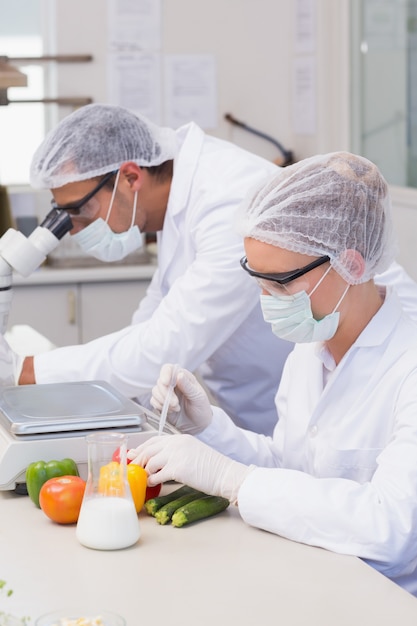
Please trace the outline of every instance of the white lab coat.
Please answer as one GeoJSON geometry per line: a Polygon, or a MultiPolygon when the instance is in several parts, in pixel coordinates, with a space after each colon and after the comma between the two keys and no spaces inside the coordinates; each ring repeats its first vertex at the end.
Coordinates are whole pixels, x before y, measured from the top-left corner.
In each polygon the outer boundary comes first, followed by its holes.
{"type": "Polygon", "coordinates": [[[237,429],[219,409],[215,409],[215,420],[198,438],[239,460],[259,466],[250,473],[240,489],[238,499],[241,516],[249,524],[300,542],[360,557],[411,592],[417,593],[417,325],[404,314],[396,294],[389,288],[383,305],[329,377],[327,384],[323,384],[323,363],[318,344],[298,344],[288,358],[276,398],[278,421],[272,438],[260,436],[237,429]]]}
{"type": "MultiPolygon", "coordinates": [[[[240,425],[271,434],[276,420],[273,400],[284,362],[293,344],[273,338],[270,327],[263,320],[259,299],[259,286],[240,267],[239,260],[244,253],[243,242],[234,229],[234,217],[237,207],[252,187],[277,171],[275,165],[232,144],[206,135],[194,123],[177,130],[179,153],[174,162],[174,173],[163,229],[158,235],[158,266],[146,296],[133,317],[131,326],[83,345],[60,348],[34,357],[36,383],[99,379],[108,381],[127,396],[142,399],[157,381],[161,365],[167,362],[178,363],[190,370],[197,371],[214,398],[240,425]]],[[[116,306],[109,287],[109,307],[116,306]]]]}

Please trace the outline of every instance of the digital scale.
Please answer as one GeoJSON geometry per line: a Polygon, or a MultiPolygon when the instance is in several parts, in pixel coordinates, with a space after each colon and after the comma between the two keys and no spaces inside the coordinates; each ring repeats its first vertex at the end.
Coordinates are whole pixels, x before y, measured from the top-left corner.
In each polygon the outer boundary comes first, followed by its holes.
{"type": "MultiPolygon", "coordinates": [[[[132,400],[126,398],[104,381],[84,381],[7,387],[0,389],[0,490],[13,490],[24,493],[26,489],[25,476],[27,466],[32,462],[42,460],[46,461],[70,458],[75,461],[83,478],[87,477],[87,445],[85,439],[86,435],[97,430],[110,430],[126,433],[128,437],[128,448],[134,448],[157,433],[159,419],[157,415],[132,400]]],[[[164,433],[177,432],[168,425],[164,433]]]]}

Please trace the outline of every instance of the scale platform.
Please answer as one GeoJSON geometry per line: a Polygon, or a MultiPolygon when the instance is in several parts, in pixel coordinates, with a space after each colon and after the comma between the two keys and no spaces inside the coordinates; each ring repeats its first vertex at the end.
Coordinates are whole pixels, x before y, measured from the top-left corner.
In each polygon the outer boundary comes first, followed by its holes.
{"type": "MultiPolygon", "coordinates": [[[[81,477],[86,478],[87,472],[87,445],[85,441],[86,435],[97,430],[112,430],[128,434],[128,447],[135,447],[157,433],[158,417],[151,411],[124,396],[104,381],[84,381],[7,387],[0,389],[0,490],[14,490],[24,492],[26,468],[32,461],[71,458],[77,463],[81,477]]],[[[169,426],[165,430],[166,434],[174,432],[169,426]]]]}

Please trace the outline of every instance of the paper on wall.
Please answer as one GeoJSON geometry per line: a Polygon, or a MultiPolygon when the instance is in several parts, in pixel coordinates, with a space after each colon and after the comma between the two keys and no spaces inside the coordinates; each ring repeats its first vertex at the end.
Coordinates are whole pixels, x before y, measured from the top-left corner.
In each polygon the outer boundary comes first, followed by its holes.
{"type": "Polygon", "coordinates": [[[191,121],[195,122],[205,130],[216,128],[218,124],[217,111],[216,65],[214,55],[208,54],[172,54],[165,56],[164,71],[164,79],[165,121],[166,125],[175,128],[191,121]]]}
{"type": "Polygon", "coordinates": [[[108,46],[113,49],[144,50],[156,50],[161,48],[161,0],[108,0],[108,46]]]}
{"type": "Polygon", "coordinates": [[[108,52],[107,85],[108,92],[107,97],[109,103],[119,105],[144,115],[157,124],[161,124],[161,62],[159,53],[145,52],[114,52],[108,52]]]}
{"type": "Polygon", "coordinates": [[[312,54],[307,56],[295,58],[293,68],[293,129],[296,134],[304,134],[311,135],[316,133],[316,77],[315,58],[312,54]]]}

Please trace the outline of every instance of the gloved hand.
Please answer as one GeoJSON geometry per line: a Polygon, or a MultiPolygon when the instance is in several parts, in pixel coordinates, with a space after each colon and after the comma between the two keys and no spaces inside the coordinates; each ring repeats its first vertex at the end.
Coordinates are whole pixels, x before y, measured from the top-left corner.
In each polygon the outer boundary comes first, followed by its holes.
{"type": "Polygon", "coordinates": [[[233,460],[210,447],[192,436],[179,434],[153,437],[136,448],[129,451],[127,456],[134,462],[145,468],[148,474],[148,485],[152,486],[171,480],[186,484],[207,494],[225,497],[233,504],[237,503],[238,492],[245,478],[255,468],[233,460]]]}
{"type": "MultiPolygon", "coordinates": [[[[211,423],[212,417],[212,409],[206,393],[193,374],[187,370],[181,368],[178,370],[175,391],[172,395],[169,405],[167,417],[167,421],[181,432],[189,434],[197,434],[202,431],[211,423]]],[[[174,365],[170,364],[164,364],[161,369],[159,378],[155,386],[152,390],[152,396],[150,402],[154,409],[161,411],[167,394],[173,371],[174,365]]]]}
{"type": "Polygon", "coordinates": [[[2,334],[0,336],[0,387],[17,385],[23,365],[24,357],[14,352],[2,334]]]}

